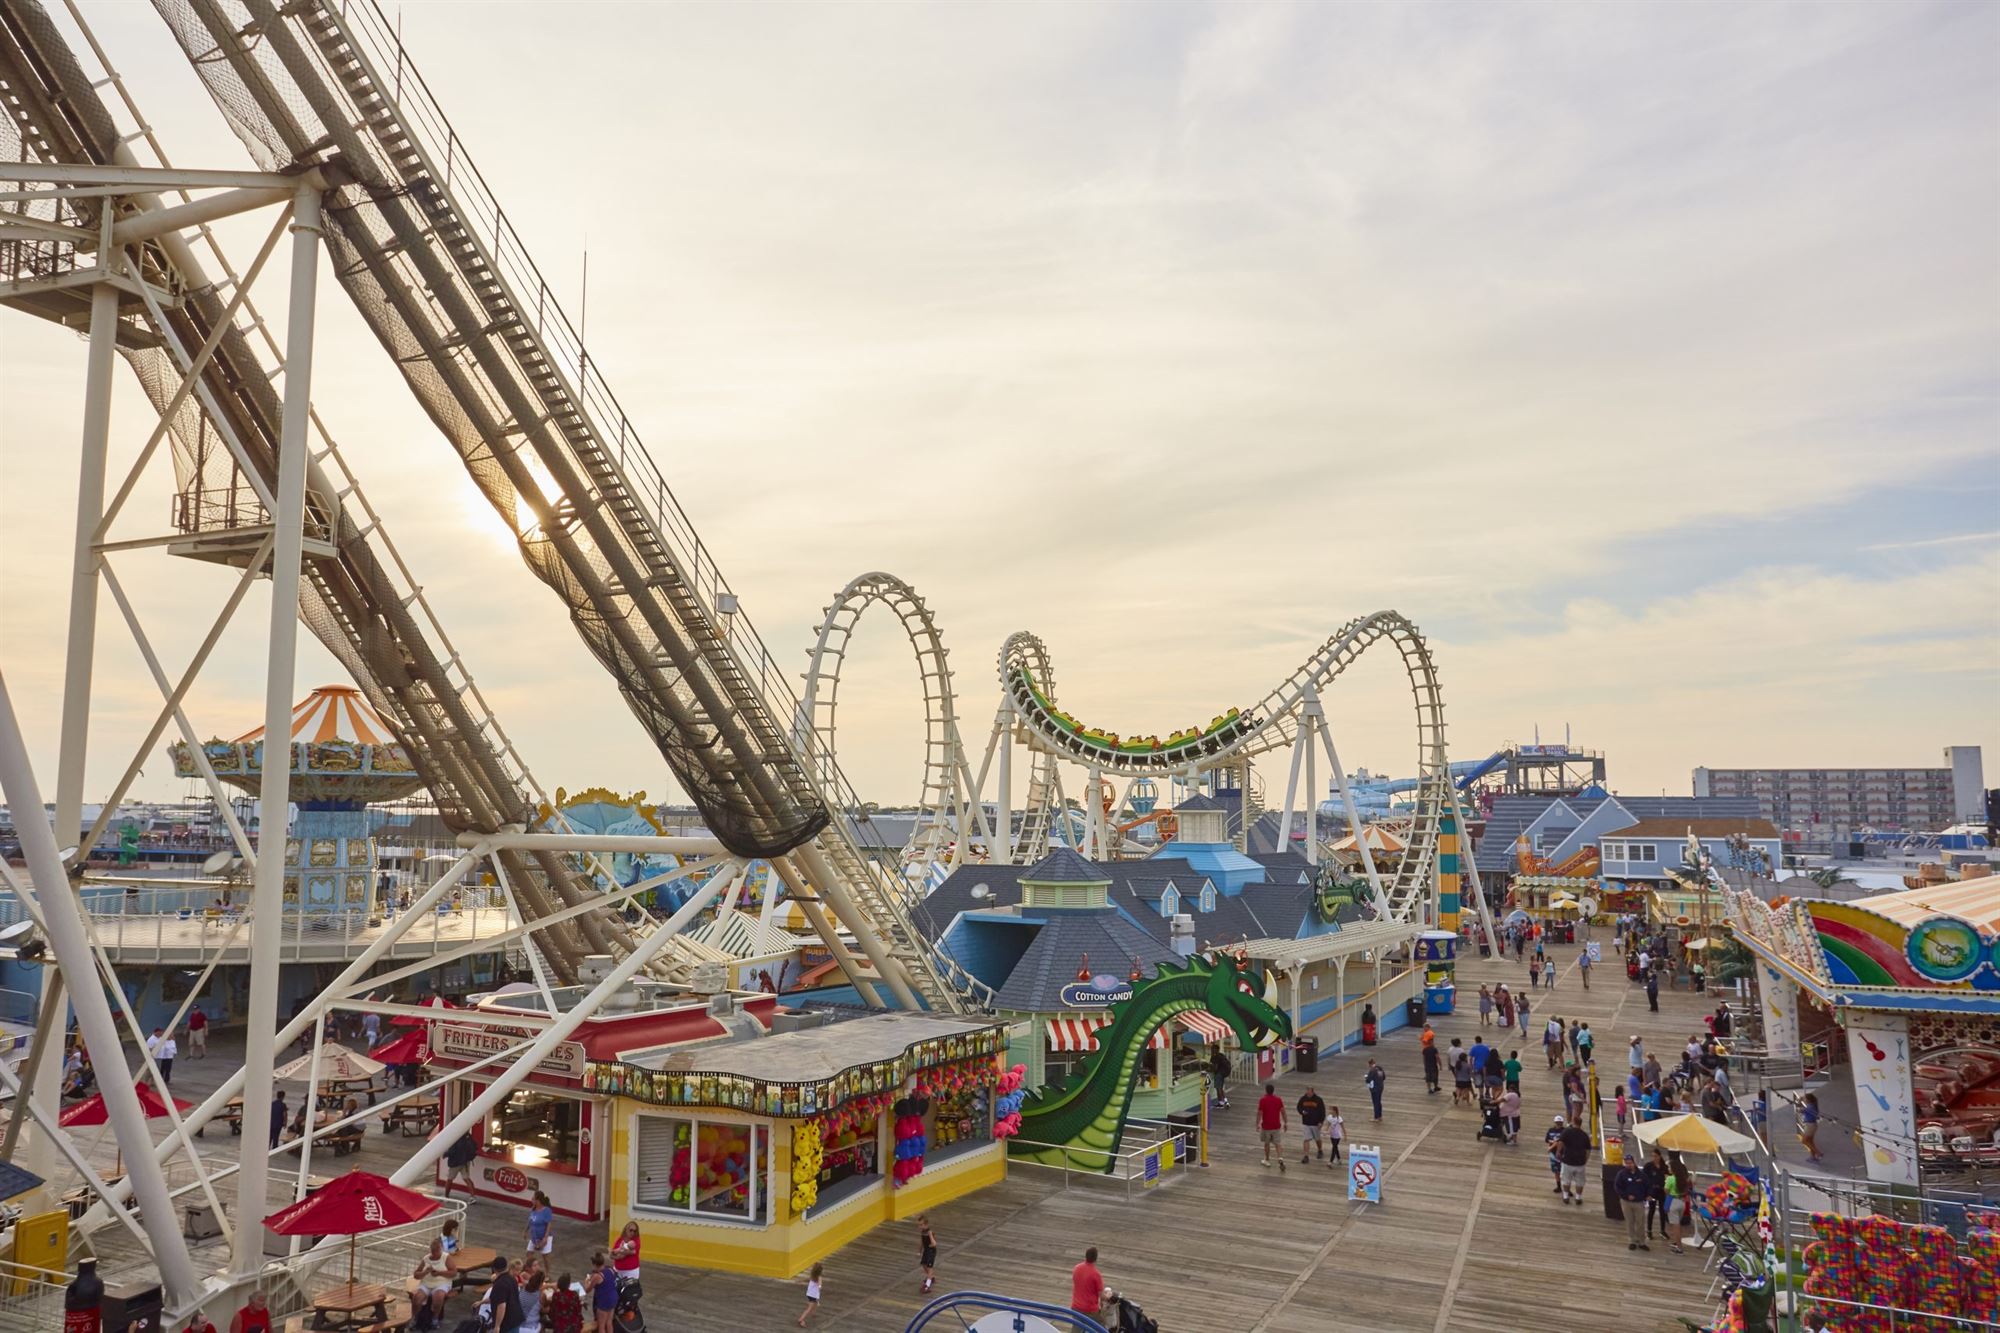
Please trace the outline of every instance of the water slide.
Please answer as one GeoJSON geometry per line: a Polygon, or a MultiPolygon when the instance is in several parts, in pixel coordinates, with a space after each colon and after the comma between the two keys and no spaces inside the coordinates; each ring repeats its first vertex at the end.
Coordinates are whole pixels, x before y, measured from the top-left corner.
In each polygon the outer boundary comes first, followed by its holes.
{"type": "Polygon", "coordinates": [[[1453,766],[1458,790],[1467,790],[1474,783],[1500,765],[1505,762],[1508,752],[1504,749],[1495,752],[1485,760],[1468,765],[1466,771],[1461,774],[1457,772],[1458,765],[1453,766]]]}

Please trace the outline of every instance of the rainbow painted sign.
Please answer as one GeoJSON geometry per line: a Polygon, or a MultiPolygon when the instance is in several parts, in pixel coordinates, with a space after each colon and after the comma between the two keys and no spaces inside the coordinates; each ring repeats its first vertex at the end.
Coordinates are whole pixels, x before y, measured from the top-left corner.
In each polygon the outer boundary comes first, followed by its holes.
{"type": "Polygon", "coordinates": [[[2000,991],[2000,937],[1988,936],[1972,923],[1950,915],[1933,916],[1908,927],[1854,904],[1814,901],[1804,904],[1835,985],[1913,989],[1966,986],[1979,991],[2000,991]]]}

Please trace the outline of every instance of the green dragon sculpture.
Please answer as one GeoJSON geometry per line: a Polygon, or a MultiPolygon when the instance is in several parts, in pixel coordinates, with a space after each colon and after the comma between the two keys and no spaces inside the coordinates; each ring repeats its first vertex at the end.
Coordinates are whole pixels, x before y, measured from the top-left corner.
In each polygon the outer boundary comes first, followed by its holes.
{"type": "Polygon", "coordinates": [[[1267,1047],[1292,1036],[1290,1016],[1278,1006],[1275,980],[1266,972],[1261,992],[1231,956],[1189,958],[1184,965],[1161,963],[1154,977],[1135,986],[1132,996],[1111,1006],[1112,1021],[1098,1032],[1098,1046],[1077,1072],[1059,1086],[1047,1085],[1030,1093],[1023,1105],[1020,1136],[1009,1141],[1010,1155],[1049,1165],[1065,1165],[1076,1170],[1111,1172],[1129,1113],[1143,1052],[1154,1030],[1178,1014],[1201,1008],[1233,1027],[1245,1050],[1267,1047]]]}

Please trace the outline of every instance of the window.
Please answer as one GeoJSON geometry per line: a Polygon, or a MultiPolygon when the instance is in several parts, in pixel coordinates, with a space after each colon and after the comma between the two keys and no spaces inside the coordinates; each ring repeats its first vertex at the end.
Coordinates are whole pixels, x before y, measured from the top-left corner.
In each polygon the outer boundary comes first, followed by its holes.
{"type": "Polygon", "coordinates": [[[947,1091],[932,1099],[930,1108],[926,1115],[927,1161],[933,1163],[985,1145],[991,1141],[991,1096],[986,1088],[969,1087],[955,1092],[947,1091]]]}
{"type": "Polygon", "coordinates": [[[1213,884],[1204,882],[1198,901],[1199,911],[1203,913],[1213,912],[1216,908],[1217,895],[1213,884]]]}
{"type": "Polygon", "coordinates": [[[864,1125],[849,1127],[823,1145],[823,1156],[817,1200],[807,1217],[819,1215],[824,1209],[882,1181],[879,1169],[879,1132],[882,1118],[879,1114],[864,1125]]]}
{"type": "Polygon", "coordinates": [[[583,1103],[570,1097],[531,1090],[517,1090],[487,1115],[483,1150],[490,1155],[505,1156],[518,1165],[531,1166],[550,1165],[573,1168],[580,1166],[583,1103]]]}
{"type": "Polygon", "coordinates": [[[1162,893],[1159,900],[1159,914],[1164,918],[1170,919],[1179,912],[1180,898],[1178,890],[1170,884],[1162,893]]]}
{"type": "Polygon", "coordinates": [[[769,1127],[739,1122],[643,1114],[636,1117],[633,1203],[643,1208],[761,1224],[768,1222],[768,1198],[762,1177],[769,1155],[769,1127]]]}

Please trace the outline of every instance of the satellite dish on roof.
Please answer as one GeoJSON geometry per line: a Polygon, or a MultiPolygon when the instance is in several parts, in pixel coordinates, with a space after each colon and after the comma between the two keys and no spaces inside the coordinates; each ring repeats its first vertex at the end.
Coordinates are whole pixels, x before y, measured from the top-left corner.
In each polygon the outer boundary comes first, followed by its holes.
{"type": "Polygon", "coordinates": [[[34,924],[31,920],[24,919],[4,928],[0,928],[0,946],[12,945],[16,940],[31,932],[34,924]]]}
{"type": "Polygon", "coordinates": [[[204,860],[202,867],[202,874],[214,875],[227,867],[235,855],[233,849],[226,848],[212,854],[204,860]]]}
{"type": "Polygon", "coordinates": [[[970,892],[971,898],[977,901],[987,900],[993,897],[993,892],[989,885],[983,883],[973,886],[970,892]]]}

